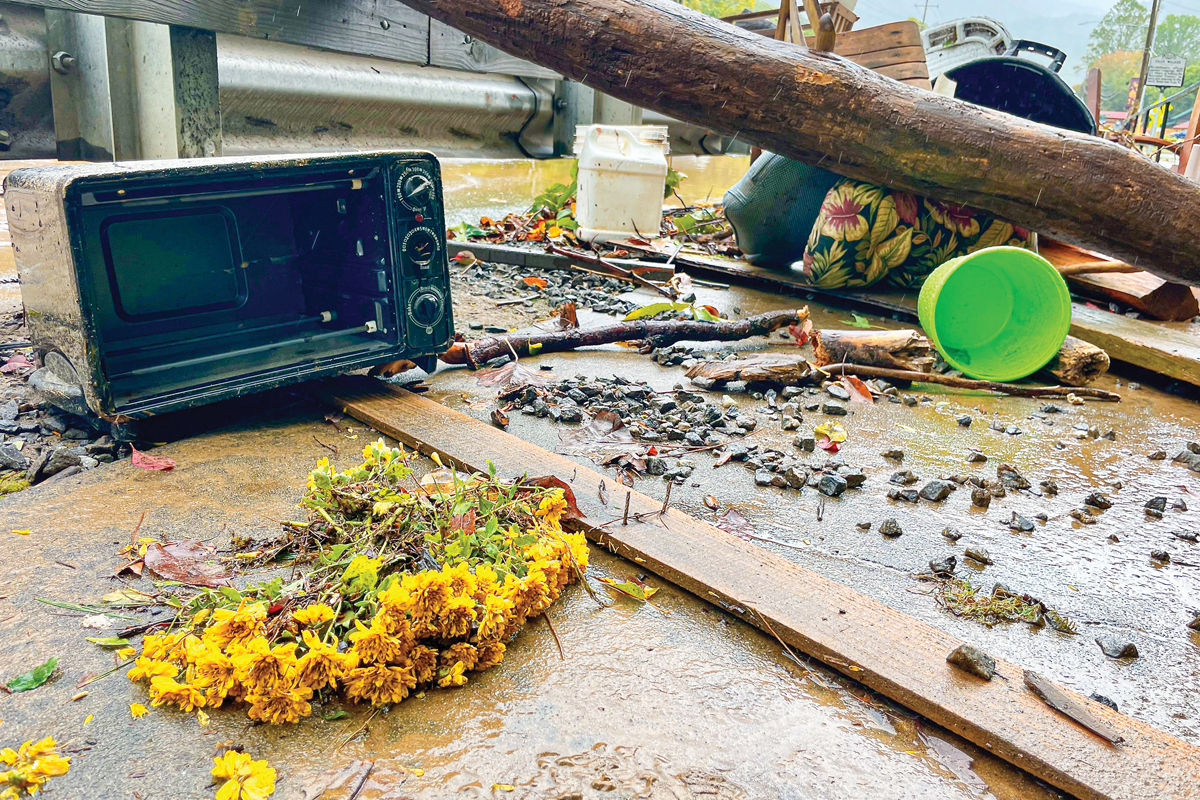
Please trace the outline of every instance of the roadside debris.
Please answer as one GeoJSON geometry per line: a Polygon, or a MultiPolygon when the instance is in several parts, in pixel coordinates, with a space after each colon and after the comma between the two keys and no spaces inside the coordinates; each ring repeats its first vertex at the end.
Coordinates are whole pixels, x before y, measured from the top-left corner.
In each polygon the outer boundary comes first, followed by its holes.
{"type": "Polygon", "coordinates": [[[987,653],[971,644],[964,643],[953,650],[947,657],[947,662],[986,681],[990,681],[995,674],[995,660],[987,653]]]}
{"type": "Polygon", "coordinates": [[[1075,624],[1070,620],[1041,601],[1027,595],[1017,594],[1000,584],[995,585],[990,594],[981,594],[981,587],[975,586],[966,580],[953,578],[943,579],[933,576],[935,584],[932,594],[939,605],[957,616],[979,622],[990,627],[1003,623],[1022,622],[1036,626],[1047,625],[1062,633],[1073,634],[1077,632],[1075,624]]]}
{"type": "Polygon", "coordinates": [[[71,758],[59,755],[57,741],[48,736],[36,743],[28,740],[16,750],[7,747],[0,750],[0,797],[4,800],[17,800],[45,792],[51,778],[68,774],[71,758]]]}
{"type": "Polygon", "coordinates": [[[1125,738],[1119,735],[1087,709],[1067,695],[1037,673],[1025,669],[1023,676],[1024,685],[1048,705],[1104,739],[1114,744],[1120,744],[1125,738]]]}

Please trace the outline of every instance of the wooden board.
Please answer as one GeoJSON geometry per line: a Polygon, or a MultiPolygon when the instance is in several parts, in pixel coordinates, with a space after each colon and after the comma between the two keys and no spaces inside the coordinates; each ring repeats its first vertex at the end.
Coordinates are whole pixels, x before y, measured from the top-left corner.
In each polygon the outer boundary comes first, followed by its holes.
{"type": "Polygon", "coordinates": [[[192,27],[207,30],[406,62],[427,64],[429,56],[429,18],[396,0],[241,0],[234,2],[227,0],[15,0],[16,4],[192,27]]]}
{"type": "Polygon", "coordinates": [[[431,20],[429,32],[429,65],[462,70],[493,73],[526,77],[556,79],[560,77],[557,73],[527,61],[510,56],[502,51],[463,33],[439,21],[431,20]]]}
{"type": "MultiPolygon", "coordinates": [[[[1022,686],[1020,667],[997,659],[999,678],[986,683],[948,665],[944,657],[962,642],[948,634],[673,508],[661,518],[620,525],[624,490],[609,478],[433,401],[357,375],[319,384],[317,391],[335,407],[426,454],[432,452],[466,470],[484,470],[490,460],[504,477],[552,474],[570,482],[583,515],[582,528],[593,541],[763,629],[771,629],[784,641],[1081,800],[1200,798],[1200,749],[1070,691],[1064,693],[1124,738],[1124,745],[1113,746],[1052,710],[1022,686]],[[597,492],[601,480],[607,483],[611,500],[602,506],[597,492]]],[[[632,490],[630,514],[657,511],[662,503],[632,490]]]]}

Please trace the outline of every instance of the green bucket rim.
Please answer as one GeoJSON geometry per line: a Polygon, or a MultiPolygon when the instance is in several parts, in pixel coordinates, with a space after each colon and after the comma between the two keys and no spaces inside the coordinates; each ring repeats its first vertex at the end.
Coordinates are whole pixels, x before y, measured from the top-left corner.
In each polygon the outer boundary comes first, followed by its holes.
{"type": "Polygon", "coordinates": [[[1048,260],[1033,251],[1014,246],[998,246],[984,249],[947,261],[930,273],[922,287],[918,300],[918,317],[931,342],[946,362],[967,376],[979,379],[998,381],[1009,381],[1018,380],[1036,372],[1050,362],[1061,349],[1069,330],[1071,322],[1071,299],[1065,280],[1048,260]],[[938,338],[935,321],[938,301],[942,287],[959,268],[983,254],[995,254],[999,252],[1010,252],[1026,259],[1028,264],[1040,266],[1054,288],[1053,296],[1057,298],[1064,313],[1059,325],[1052,338],[1048,333],[1046,339],[1047,355],[1035,367],[1026,371],[1005,372],[1001,371],[983,372],[963,364],[945,351],[938,338]],[[1053,340],[1057,342],[1051,350],[1050,344],[1053,340]]]}

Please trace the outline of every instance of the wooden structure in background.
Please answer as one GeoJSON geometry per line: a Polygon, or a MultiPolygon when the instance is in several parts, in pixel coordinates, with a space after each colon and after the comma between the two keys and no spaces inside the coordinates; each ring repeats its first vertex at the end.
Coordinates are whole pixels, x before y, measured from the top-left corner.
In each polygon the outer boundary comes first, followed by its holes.
{"type": "Polygon", "coordinates": [[[1114,301],[1131,307],[1157,320],[1182,321],[1197,316],[1200,312],[1196,289],[1179,283],[1168,282],[1154,275],[1100,254],[1043,237],[1039,244],[1039,253],[1062,271],[1067,282],[1076,293],[1104,301],[1114,301]],[[1093,270],[1088,272],[1072,270],[1072,267],[1093,270]]]}

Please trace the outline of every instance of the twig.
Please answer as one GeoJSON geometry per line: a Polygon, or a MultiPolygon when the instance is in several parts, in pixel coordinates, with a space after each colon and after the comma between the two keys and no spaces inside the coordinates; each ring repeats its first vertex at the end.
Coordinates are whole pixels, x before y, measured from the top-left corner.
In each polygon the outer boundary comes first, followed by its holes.
{"type": "Polygon", "coordinates": [[[495,304],[496,308],[519,304],[535,299],[539,296],[536,294],[532,294],[530,295],[496,302],[495,304]]]}
{"type": "Polygon", "coordinates": [[[358,782],[348,798],[348,800],[356,800],[363,789],[373,768],[374,764],[374,760],[365,760],[360,768],[362,773],[358,782]]]}
{"type": "Polygon", "coordinates": [[[667,512],[669,504],[671,493],[674,483],[673,481],[667,483],[667,487],[662,506],[658,514],[660,518],[667,512]]]}
{"type": "Polygon", "coordinates": [[[962,389],[988,391],[1019,397],[1061,397],[1071,394],[1108,401],[1120,401],[1120,395],[1105,390],[1085,387],[1051,386],[1023,386],[1006,383],[949,376],[938,373],[929,373],[859,365],[848,363],[838,363],[820,367],[825,372],[831,374],[855,374],[862,376],[938,384],[962,389]]]}
{"type": "Polygon", "coordinates": [[[76,689],[81,689],[123,668],[134,664],[137,659],[131,659],[91,678],[77,685],[76,689]]]}
{"type": "Polygon", "coordinates": [[[329,450],[333,453],[334,457],[338,457],[338,448],[325,443],[318,439],[314,433],[313,437],[312,437],[317,444],[329,450]]]}
{"type": "Polygon", "coordinates": [[[770,624],[756,607],[750,606],[771,635],[777,640],[791,659],[798,665],[807,671],[811,671],[807,665],[802,662],[799,658],[774,630],[770,624]]]}
{"type": "Polygon", "coordinates": [[[547,612],[543,612],[542,616],[546,621],[550,631],[556,643],[560,656],[560,660],[566,661],[562,645],[556,630],[550,617],[547,610],[547,612]]]}
{"type": "Polygon", "coordinates": [[[600,264],[631,281],[637,284],[654,291],[670,300],[675,301],[675,295],[660,285],[652,282],[601,257],[572,251],[552,245],[547,249],[554,254],[569,258],[581,260],[587,263],[600,264]]]}
{"type": "Polygon", "coordinates": [[[131,547],[136,548],[137,534],[145,518],[147,512],[143,511],[139,520],[135,527],[131,533],[131,547]]]}
{"type": "Polygon", "coordinates": [[[72,569],[76,569],[77,568],[73,565],[59,560],[55,560],[55,563],[62,566],[72,569]]]}
{"type": "Polygon", "coordinates": [[[335,752],[339,751],[346,744],[364,730],[367,726],[379,712],[380,708],[376,707],[367,717],[360,726],[345,737],[341,741],[334,749],[335,752]]]}
{"type": "Polygon", "coordinates": [[[630,504],[631,500],[631,492],[627,492],[624,510],[623,520],[622,525],[628,526],[630,504]]]}

